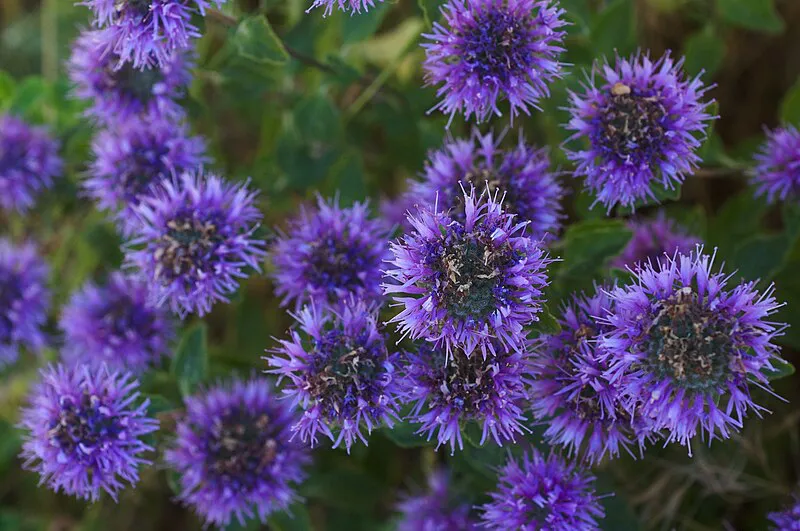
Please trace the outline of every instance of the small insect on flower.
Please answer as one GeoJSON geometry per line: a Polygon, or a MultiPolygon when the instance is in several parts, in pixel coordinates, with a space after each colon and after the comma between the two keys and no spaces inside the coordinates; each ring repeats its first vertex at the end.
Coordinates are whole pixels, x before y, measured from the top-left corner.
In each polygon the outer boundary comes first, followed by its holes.
{"type": "Polygon", "coordinates": [[[541,98],[549,96],[548,84],[563,76],[558,58],[564,50],[562,45],[566,32],[559,30],[566,24],[563,18],[565,11],[549,0],[451,0],[442,7],[444,23],[435,22],[432,33],[422,35],[429,41],[423,44],[427,57],[423,64],[426,85],[440,85],[436,94],[443,99],[434,107],[453,118],[456,113],[463,113],[467,120],[474,114],[479,123],[493,115],[502,116],[498,105],[503,99],[509,102],[511,121],[520,113],[530,114],[529,106],[536,108],[541,98]]]}
{"type": "Polygon", "coordinates": [[[574,531],[586,531],[600,529],[596,520],[604,518],[605,514],[593,487],[595,478],[587,472],[563,461],[555,453],[545,458],[534,448],[523,456],[521,463],[512,458],[500,469],[497,489],[489,494],[491,501],[481,507],[482,527],[497,530],[517,529],[522,530],[574,531]]]}
{"type": "Polygon", "coordinates": [[[494,356],[483,356],[477,351],[468,356],[457,350],[448,357],[443,349],[434,347],[428,342],[421,342],[418,353],[406,353],[403,366],[403,376],[400,381],[408,401],[415,402],[408,418],[410,422],[421,425],[419,432],[426,434],[429,440],[436,433],[438,445],[449,444],[452,454],[456,448],[463,450],[462,426],[469,422],[476,422],[482,428],[481,446],[489,437],[502,447],[504,441],[515,441],[516,434],[524,433],[527,429],[524,425],[526,418],[523,412],[529,398],[527,388],[531,383],[531,365],[528,355],[522,352],[496,348],[494,356]]]}
{"type": "Polygon", "coordinates": [[[165,356],[170,354],[170,345],[175,334],[172,318],[167,309],[157,308],[149,304],[147,286],[141,279],[114,272],[103,286],[90,282],[74,294],[62,313],[60,325],[65,335],[62,356],[69,363],[98,365],[102,363],[114,368],[124,368],[138,374],[157,364],[165,356]]]}
{"type": "Polygon", "coordinates": [[[610,330],[601,340],[612,361],[608,373],[612,381],[622,380],[621,390],[631,412],[634,405],[640,408],[639,414],[652,423],[655,430],[666,430],[667,442],[678,442],[691,450],[690,441],[699,431],[710,440],[729,437],[731,430],[739,429],[749,408],[759,414],[765,409],[754,402],[749,389],[754,386],[771,392],[767,374],[779,359],[779,347],[772,342],[787,326],[767,319],[781,306],[774,298],[772,285],[763,294],[756,291],[754,282],[746,282],[727,290],[730,277],[712,270],[714,257],[702,254],[702,247],[694,253],[677,255],[636,269],[634,282],[630,285],[613,289],[610,294],[615,304],[614,311],[605,318],[610,330]]]}
{"type": "Polygon", "coordinates": [[[444,346],[449,356],[455,348],[470,356],[477,347],[483,355],[495,352],[495,347],[508,350],[521,350],[526,334],[524,327],[538,319],[537,315],[542,309],[543,290],[547,283],[546,268],[551,261],[537,240],[524,235],[528,222],[517,222],[514,216],[503,211],[498,194],[478,194],[474,186],[469,192],[463,191],[464,216],[456,216],[451,212],[441,212],[435,204],[432,209],[421,209],[409,219],[412,230],[390,246],[394,255],[383,291],[392,295],[402,310],[391,322],[396,322],[400,331],[414,339],[421,338],[433,342],[436,347],[444,346]]]}
{"type": "Polygon", "coordinates": [[[36,248],[31,244],[16,245],[4,238],[0,238],[0,368],[17,360],[21,349],[25,348],[37,354],[46,346],[46,339],[43,331],[50,303],[50,293],[47,287],[48,269],[43,260],[38,256],[36,248]]]}
{"type": "Polygon", "coordinates": [[[445,470],[437,469],[428,476],[428,491],[406,496],[398,505],[397,509],[401,516],[397,526],[397,531],[474,531],[478,529],[478,524],[472,516],[470,504],[461,499],[455,492],[448,474],[445,470]]]}
{"type": "Polygon", "coordinates": [[[83,31],[75,42],[68,65],[68,74],[75,87],[74,94],[79,99],[87,100],[89,104],[85,114],[104,125],[119,125],[136,116],[163,117],[171,119],[182,118],[185,112],[176,100],[182,97],[191,79],[189,71],[190,62],[185,54],[176,54],[158,68],[138,70],[129,63],[121,64],[118,54],[108,51],[110,35],[107,30],[83,31]]]}
{"type": "Polygon", "coordinates": [[[256,517],[263,523],[271,513],[287,509],[290,504],[298,499],[295,488],[306,476],[304,469],[310,460],[306,446],[291,441],[290,427],[296,420],[296,413],[277,399],[265,378],[252,378],[247,381],[235,380],[230,384],[219,384],[186,399],[186,414],[178,421],[174,443],[165,453],[166,464],[179,474],[180,493],[179,498],[186,506],[191,507],[210,525],[226,528],[234,518],[244,527],[246,520],[256,517]]]}
{"type": "Polygon", "coordinates": [[[476,129],[470,139],[457,139],[446,142],[442,149],[431,152],[420,182],[412,182],[409,190],[407,203],[422,205],[433,205],[438,200],[439,207],[443,210],[455,209],[454,213],[462,219],[464,214],[463,187],[488,188],[489,192],[504,194],[503,207],[506,212],[516,215],[516,220],[529,222],[527,230],[529,236],[537,239],[552,240],[559,231],[563,216],[560,202],[564,191],[555,173],[549,171],[550,161],[546,149],[535,149],[526,143],[521,133],[516,147],[503,150],[500,146],[501,139],[490,133],[483,135],[476,129]]]}
{"type": "MultiPolygon", "coordinates": [[[[316,8],[325,7],[323,15],[326,17],[333,13],[334,6],[340,11],[348,11],[349,9],[351,15],[365,13],[371,8],[375,7],[375,0],[314,0],[311,6],[307,9],[307,13],[316,8]]],[[[379,0],[377,1],[381,2],[384,0],[379,0]]]]}
{"type": "Polygon", "coordinates": [[[321,432],[332,440],[334,449],[343,443],[348,451],[357,439],[368,444],[362,430],[365,426],[367,433],[384,424],[390,427],[397,418],[398,400],[400,396],[399,384],[396,378],[397,354],[388,351],[385,337],[379,328],[375,309],[363,302],[350,299],[334,308],[311,305],[304,308],[296,316],[299,328],[290,330],[289,340],[280,340],[280,346],[270,351],[271,356],[266,358],[271,368],[266,372],[279,375],[279,380],[288,380],[283,393],[304,410],[303,416],[292,428],[304,442],[310,441],[312,446],[317,445],[317,433],[321,432]]]}
{"type": "Polygon", "coordinates": [[[340,208],[337,199],[326,201],[318,196],[316,209],[302,209],[299,217],[289,222],[288,234],[278,231],[279,237],[274,243],[269,254],[275,269],[272,275],[276,285],[276,294],[282,298],[282,305],[293,303],[298,310],[305,303],[321,304],[332,303],[353,297],[375,302],[382,297],[381,283],[383,262],[389,257],[388,243],[389,227],[383,221],[370,219],[368,203],[357,203],[347,208],[340,208]]]}
{"type": "Polygon", "coordinates": [[[770,529],[774,531],[800,531],[800,494],[795,493],[792,498],[792,502],[781,511],[769,513],[767,517],[772,525],[770,529]]]}
{"type": "Polygon", "coordinates": [[[265,255],[264,241],[257,239],[255,233],[262,215],[255,205],[255,193],[247,190],[247,183],[230,184],[213,174],[185,173],[176,179],[164,181],[152,194],[142,198],[135,211],[141,222],[125,249],[127,267],[138,271],[148,284],[151,303],[157,306],[168,304],[172,311],[183,317],[194,312],[201,316],[207,313],[216,301],[225,301],[237,289],[239,280],[248,276],[247,269],[260,270],[259,263],[265,255]]]}
{"type": "Polygon", "coordinates": [[[147,416],[148,400],[139,400],[138,383],[130,373],[111,372],[104,366],[93,368],[82,366],[66,367],[60,364],[47,366],[41,372],[41,379],[31,393],[28,406],[21,411],[20,427],[26,431],[22,454],[25,468],[40,473],[42,481],[54,490],[86,500],[97,501],[102,490],[106,492],[116,501],[119,491],[125,487],[124,481],[134,485],[138,482],[138,467],[151,463],[140,455],[153,449],[141,439],[158,428],[158,422],[147,416]]]}
{"type": "Polygon", "coordinates": [[[647,54],[636,54],[629,59],[617,57],[614,65],[595,63],[581,94],[570,92],[572,118],[565,127],[574,132],[567,142],[588,139],[589,148],[567,152],[568,158],[577,164],[575,175],[585,177],[585,187],[597,196],[596,201],[606,206],[609,211],[617,204],[632,208],[637,200],[656,199],[655,185],[671,190],[684,181],[686,172],[693,171],[700,159],[696,152],[705,136],[708,123],[713,117],[707,112],[710,102],[701,101],[709,87],[702,84],[699,76],[689,80],[682,71],[683,59],[675,62],[668,53],[654,62],[647,54]]]}
{"type": "Polygon", "coordinates": [[[59,144],[49,135],[45,129],[32,127],[16,117],[8,115],[0,115],[0,209],[24,214],[33,206],[39,194],[53,185],[54,179],[62,174],[63,163],[59,155],[59,144]]]}
{"type": "Polygon", "coordinates": [[[131,235],[139,222],[135,210],[142,197],[163,180],[182,173],[199,169],[208,160],[204,154],[206,145],[202,138],[190,136],[187,124],[157,116],[147,120],[133,118],[113,128],[100,131],[92,143],[94,159],[89,168],[89,178],[84,181],[83,186],[89,196],[96,201],[99,208],[113,212],[119,228],[124,235],[131,235]]]}
{"type": "Polygon", "coordinates": [[[632,238],[617,258],[612,261],[612,266],[620,268],[630,267],[632,268],[641,263],[652,263],[665,258],[665,255],[673,255],[677,252],[682,253],[689,253],[700,243],[699,239],[688,234],[661,212],[655,219],[630,221],[628,225],[632,232],[632,238]]]}
{"type": "Polygon", "coordinates": [[[800,202],[800,133],[795,127],[790,125],[768,132],[768,138],[755,157],[756,164],[751,173],[751,184],[756,187],[756,196],[766,195],[768,202],[785,201],[800,202]]]}

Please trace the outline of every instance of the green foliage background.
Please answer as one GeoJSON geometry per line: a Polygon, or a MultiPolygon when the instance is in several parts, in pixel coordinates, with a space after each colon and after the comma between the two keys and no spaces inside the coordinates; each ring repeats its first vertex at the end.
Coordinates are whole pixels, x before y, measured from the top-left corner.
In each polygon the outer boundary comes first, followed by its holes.
{"type": "MultiPolygon", "coordinates": [[[[343,201],[394,196],[422,169],[428,150],[438,147],[447,133],[443,115],[426,113],[435,103],[434,90],[422,88],[420,36],[438,16],[439,0],[386,2],[362,16],[307,14],[305,0],[229,0],[224,13],[203,20],[194,80],[186,102],[194,129],[208,138],[215,168],[231,179],[253,178],[269,228],[280,224],[317,191],[327,196],[339,192],[343,201]]],[[[767,126],[800,122],[800,2],[790,0],[562,0],[570,23],[565,60],[573,65],[538,114],[515,123],[533,143],[550,146],[554,165],[571,170],[559,148],[564,138],[566,89],[578,87],[593,58],[649,48],[655,56],[667,49],[686,55],[686,70],[718,85],[712,92],[720,117],[702,151],[704,165],[677,193],[663,198],[665,211],[707,242],[736,277],[776,282],[778,298],[788,303],[778,316],[792,326],[780,340],[786,358],[797,365],[800,348],[800,206],[770,207],[751,196],[744,174],[767,126]]],[[[101,278],[121,264],[120,243],[112,226],[78,193],[93,130],[69,92],[63,69],[72,39],[89,23],[89,11],[66,0],[4,0],[0,5],[0,108],[50,126],[62,142],[68,173],[28,217],[0,217],[0,232],[16,239],[31,237],[40,243],[52,268],[55,309],[49,326],[54,334],[58,308],[88,278],[101,278]]],[[[698,441],[691,460],[683,448],[651,448],[643,461],[624,458],[598,467],[599,491],[617,493],[603,500],[608,514],[602,526],[608,530],[667,529],[765,529],[765,512],[778,509],[797,482],[800,469],[800,388],[795,377],[775,381],[775,390],[789,402],[755,391],[774,414],[748,420],[742,434],[708,448],[698,441]]],[[[374,432],[368,448],[356,446],[349,457],[343,451],[317,450],[311,478],[300,489],[308,502],[293,507],[294,518],[277,514],[267,526],[251,525],[246,529],[303,530],[391,530],[392,508],[400,492],[421,481],[437,462],[454,468],[464,495],[478,502],[495,481],[493,469],[508,455],[504,448],[470,446],[452,457],[415,436],[410,425],[395,430],[374,432]]],[[[20,471],[17,412],[40,362],[30,357],[0,376],[0,530],[186,530],[202,528],[196,517],[172,503],[174,479],[156,466],[144,472],[140,486],[126,491],[118,505],[107,499],[88,506],[38,487],[36,475],[20,471]]],[[[161,439],[168,436],[183,394],[233,372],[244,376],[265,366],[259,357],[290,324],[264,275],[247,280],[231,305],[218,305],[206,319],[187,321],[173,361],[145,378],[144,387],[162,421],[161,439]]],[[[601,209],[589,210],[592,199],[580,191],[580,183],[567,178],[569,226],[552,251],[564,259],[552,267],[548,307],[555,310],[564,296],[609,274],[606,264],[630,238],[619,210],[609,219],[601,209]]],[[[467,136],[472,126],[456,119],[449,133],[467,136]]],[[[499,132],[509,124],[497,119],[490,125],[499,132]]],[[[540,430],[536,427],[529,441],[540,445],[540,430]]],[[[649,214],[657,207],[643,204],[639,210],[649,214]]],[[[551,319],[544,319],[539,330],[554,326],[551,319]]]]}

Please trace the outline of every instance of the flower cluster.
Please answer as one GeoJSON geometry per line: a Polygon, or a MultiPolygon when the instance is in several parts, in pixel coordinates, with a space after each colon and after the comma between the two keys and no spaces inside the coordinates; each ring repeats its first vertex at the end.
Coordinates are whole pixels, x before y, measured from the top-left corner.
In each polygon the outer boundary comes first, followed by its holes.
{"type": "MultiPolygon", "coordinates": [[[[349,9],[351,15],[365,13],[371,8],[375,6],[374,0],[313,0],[312,4],[307,11],[317,8],[324,7],[324,16],[329,16],[335,7],[342,11],[346,11],[349,9]]],[[[381,2],[384,0],[379,0],[377,1],[381,2]]]]}
{"type": "Polygon", "coordinates": [[[778,512],[769,513],[768,518],[773,526],[774,531],[796,531],[800,530],[800,494],[794,494],[792,503],[782,510],[778,512]]]}
{"type": "Polygon", "coordinates": [[[447,473],[442,470],[435,470],[428,476],[428,491],[405,497],[397,506],[397,510],[402,514],[397,526],[397,531],[474,531],[478,530],[478,523],[472,518],[470,505],[458,499],[454,492],[447,473]]]}
{"type": "Polygon", "coordinates": [[[766,195],[769,202],[790,200],[794,202],[800,201],[800,132],[794,126],[787,126],[768,132],[767,140],[755,157],[756,164],[751,173],[751,182],[756,188],[756,195],[766,195]]]}
{"type": "Polygon", "coordinates": [[[646,263],[654,263],[659,260],[664,259],[666,255],[672,256],[676,253],[689,253],[700,243],[699,239],[686,233],[671,220],[662,214],[651,220],[630,221],[628,225],[632,232],[632,238],[617,258],[612,261],[612,266],[623,268],[627,267],[634,268],[637,264],[646,263]]]}

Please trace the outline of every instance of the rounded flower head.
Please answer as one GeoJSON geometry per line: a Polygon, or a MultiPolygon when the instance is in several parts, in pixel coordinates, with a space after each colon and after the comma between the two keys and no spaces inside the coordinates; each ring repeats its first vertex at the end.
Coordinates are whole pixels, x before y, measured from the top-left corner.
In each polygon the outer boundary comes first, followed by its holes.
{"type": "Polygon", "coordinates": [[[549,171],[550,162],[546,149],[536,150],[526,144],[521,134],[516,148],[504,150],[499,147],[499,140],[491,133],[482,136],[477,129],[470,140],[453,140],[446,143],[444,148],[431,154],[421,182],[413,183],[408,193],[417,205],[433,205],[438,200],[439,207],[443,210],[455,209],[454,214],[463,219],[463,186],[481,189],[488,187],[490,193],[504,194],[503,207],[506,212],[516,215],[516,220],[529,222],[527,233],[533,238],[550,240],[558,233],[563,215],[560,201],[565,193],[555,174],[549,171]]]}
{"type": "Polygon", "coordinates": [[[77,97],[89,101],[87,115],[104,124],[112,125],[121,124],[132,117],[143,116],[177,118],[184,116],[184,111],[175,100],[183,95],[190,80],[189,63],[184,55],[177,54],[157,69],[138,70],[129,63],[120,64],[120,58],[116,53],[108,51],[109,34],[107,30],[83,32],[75,42],[68,65],[68,72],[77,97]]]}
{"type": "Polygon", "coordinates": [[[389,229],[383,221],[370,219],[368,203],[356,203],[348,208],[339,208],[338,199],[327,201],[318,196],[316,209],[310,210],[302,209],[299,217],[290,221],[288,233],[279,232],[279,236],[271,248],[270,257],[275,269],[272,275],[276,285],[276,292],[282,299],[283,306],[294,302],[296,309],[308,302],[318,304],[333,303],[353,296],[370,302],[381,298],[381,270],[388,255],[388,237],[389,229]]]}
{"type": "Polygon", "coordinates": [[[205,144],[201,138],[190,136],[186,124],[154,116],[151,120],[131,119],[112,129],[101,130],[92,143],[94,158],[89,169],[89,177],[83,184],[88,195],[97,202],[99,208],[113,212],[123,233],[129,235],[134,232],[139,221],[134,211],[143,196],[164,179],[174,175],[198,169],[208,159],[204,156],[205,144]]]}
{"type": "Polygon", "coordinates": [[[509,101],[511,121],[521,112],[530,114],[529,106],[535,107],[541,98],[549,95],[548,84],[562,75],[558,57],[563,50],[561,46],[566,32],[558,30],[566,25],[562,17],[565,12],[549,0],[449,0],[442,9],[444,24],[435,21],[432,33],[422,35],[430,41],[423,44],[427,57],[423,64],[427,85],[441,85],[437,93],[442,99],[435,107],[451,117],[462,112],[468,120],[473,113],[480,123],[493,115],[502,116],[498,103],[504,99],[509,101]]]}
{"type": "Polygon", "coordinates": [[[218,385],[186,399],[186,414],[177,422],[175,442],[165,453],[165,462],[180,475],[180,500],[199,514],[208,524],[226,528],[234,518],[243,525],[246,519],[257,517],[263,522],[271,512],[287,509],[297,498],[295,486],[305,479],[304,467],[310,460],[306,448],[291,441],[290,427],[296,419],[295,413],[276,399],[268,382],[261,377],[245,381],[235,380],[231,385],[218,385]]]}
{"type": "Polygon", "coordinates": [[[45,347],[46,340],[42,329],[47,319],[47,313],[50,303],[50,294],[47,288],[48,268],[38,255],[36,249],[32,244],[14,245],[8,240],[0,238],[0,368],[16,360],[22,347],[38,353],[45,347]]]}
{"type": "Polygon", "coordinates": [[[409,219],[413,229],[398,241],[391,244],[393,255],[392,268],[385,273],[390,281],[383,286],[386,294],[394,294],[395,301],[403,310],[391,321],[399,323],[398,328],[413,339],[423,338],[434,343],[436,347],[444,346],[448,356],[454,348],[462,349],[467,356],[478,347],[483,354],[495,352],[495,347],[506,350],[520,350],[525,336],[524,327],[534,321],[541,310],[542,292],[547,283],[546,268],[550,261],[538,241],[523,234],[528,222],[517,222],[514,216],[503,211],[496,194],[478,194],[474,188],[463,194],[464,215],[460,216],[440,211],[436,205],[433,210],[423,209],[409,219]]]}
{"type": "Polygon", "coordinates": [[[772,524],[771,529],[775,531],[800,531],[800,494],[795,494],[791,504],[786,507],[781,511],[768,514],[768,518],[772,524]]]}
{"type": "Polygon", "coordinates": [[[52,186],[54,178],[61,175],[63,164],[58,152],[58,144],[44,129],[32,127],[14,116],[2,115],[0,119],[0,209],[24,213],[32,207],[38,194],[52,186]]]}
{"type": "Polygon", "coordinates": [[[546,459],[534,448],[530,454],[524,455],[521,463],[512,458],[500,469],[497,490],[489,494],[491,501],[482,506],[482,527],[499,530],[515,529],[523,531],[585,531],[599,529],[596,519],[602,519],[605,515],[593,488],[595,478],[586,472],[561,460],[558,456],[552,454],[546,459]]]}
{"type": "Polygon", "coordinates": [[[104,490],[116,500],[118,492],[125,487],[124,480],[134,486],[138,481],[138,469],[140,465],[151,463],[139,454],[154,450],[142,441],[143,436],[158,429],[158,421],[147,417],[148,400],[139,401],[138,383],[130,373],[111,372],[104,366],[93,368],[78,366],[51,365],[41,371],[41,380],[32,391],[29,406],[22,410],[20,426],[26,433],[22,454],[25,468],[38,472],[44,482],[55,491],[95,502],[104,490]]]}
{"type": "Polygon", "coordinates": [[[751,182],[756,188],[756,195],[766,195],[769,202],[790,200],[796,202],[800,202],[800,132],[793,126],[787,126],[768,132],[767,142],[762,146],[760,151],[755,157],[756,166],[751,173],[751,182]]]}
{"type": "Polygon", "coordinates": [[[468,503],[464,503],[453,493],[448,475],[443,470],[436,470],[428,477],[428,491],[407,497],[398,504],[397,510],[402,514],[397,526],[397,531],[476,531],[478,526],[471,516],[471,508],[468,503]]]}
{"type": "Polygon", "coordinates": [[[616,307],[606,319],[610,329],[602,341],[613,362],[608,373],[613,380],[623,378],[621,390],[631,409],[636,404],[642,417],[653,424],[655,430],[665,430],[668,442],[676,441],[687,446],[699,430],[705,439],[728,438],[731,430],[739,428],[748,409],[763,410],[750,397],[750,386],[770,389],[765,372],[772,369],[772,362],[779,360],[779,349],[772,341],[786,326],[767,320],[781,305],[775,301],[772,285],[762,294],[757,293],[754,282],[743,283],[726,290],[730,277],[712,272],[713,256],[703,255],[700,247],[696,254],[681,254],[635,269],[635,283],[610,291],[616,307]]]}
{"type": "Polygon", "coordinates": [[[407,420],[421,425],[419,432],[426,434],[429,440],[436,433],[438,445],[449,444],[452,454],[456,447],[463,449],[461,426],[469,422],[475,422],[482,427],[481,445],[490,437],[500,446],[506,441],[514,441],[516,434],[525,432],[523,410],[528,398],[526,387],[531,383],[530,362],[521,351],[496,349],[494,356],[484,356],[477,351],[468,356],[456,350],[448,357],[443,349],[434,347],[428,342],[423,342],[419,347],[419,352],[406,354],[404,376],[401,380],[407,398],[415,403],[407,420]]]}
{"type": "Polygon", "coordinates": [[[359,301],[350,300],[333,309],[327,307],[307,306],[296,315],[299,329],[290,330],[290,339],[280,341],[280,345],[267,360],[272,368],[267,371],[289,381],[282,391],[304,410],[303,416],[292,428],[304,442],[309,440],[313,446],[317,444],[317,433],[321,432],[332,440],[336,448],[343,442],[348,451],[357,439],[367,443],[362,431],[363,425],[370,434],[373,428],[385,424],[391,427],[397,416],[398,384],[395,379],[397,353],[388,352],[385,338],[379,329],[374,309],[359,301]]]}
{"type": "MultiPolygon", "coordinates": [[[[309,12],[315,8],[324,7],[324,16],[330,15],[333,11],[334,7],[341,11],[348,11],[349,9],[351,15],[365,13],[371,8],[375,6],[374,0],[313,0],[311,7],[306,11],[309,12]]],[[[384,0],[379,0],[377,1],[381,2],[384,0]]]]}
{"type": "Polygon", "coordinates": [[[654,62],[645,54],[637,54],[628,59],[617,57],[615,65],[595,64],[583,94],[570,93],[572,117],[566,127],[575,132],[569,140],[587,138],[589,149],[567,152],[568,157],[577,164],[575,175],[585,177],[585,187],[597,195],[596,201],[606,206],[609,211],[617,204],[631,208],[637,200],[657,197],[652,185],[657,184],[664,189],[672,189],[683,181],[686,173],[692,171],[700,160],[695,152],[700,145],[708,123],[713,118],[707,111],[710,102],[700,101],[709,88],[702,85],[699,76],[688,80],[682,70],[683,60],[676,62],[667,54],[654,62]]]}
{"type": "Polygon", "coordinates": [[[253,236],[262,215],[254,204],[255,194],[247,190],[247,183],[231,184],[212,174],[205,175],[186,173],[173,180],[166,180],[148,196],[142,198],[135,210],[141,222],[126,250],[126,265],[137,269],[149,285],[150,301],[157,306],[167,303],[171,309],[182,317],[194,311],[201,316],[208,312],[215,301],[225,301],[238,287],[238,280],[246,277],[248,267],[259,271],[259,262],[265,254],[264,243],[253,236]]]}
{"type": "Polygon", "coordinates": [[[613,266],[621,268],[634,267],[641,263],[651,263],[665,258],[665,255],[673,255],[677,252],[682,253],[689,253],[700,243],[699,239],[685,233],[683,229],[661,213],[657,218],[649,220],[632,221],[627,224],[632,232],[632,238],[616,259],[612,262],[613,266]]]}
{"type": "Polygon", "coordinates": [[[170,345],[175,334],[171,316],[166,310],[153,307],[147,302],[148,291],[144,282],[137,278],[129,277],[117,272],[112,274],[104,286],[89,283],[73,296],[63,311],[59,324],[65,335],[65,345],[61,353],[66,362],[86,364],[106,364],[111,367],[127,369],[135,373],[142,373],[159,362],[161,358],[170,354],[170,345]]]}

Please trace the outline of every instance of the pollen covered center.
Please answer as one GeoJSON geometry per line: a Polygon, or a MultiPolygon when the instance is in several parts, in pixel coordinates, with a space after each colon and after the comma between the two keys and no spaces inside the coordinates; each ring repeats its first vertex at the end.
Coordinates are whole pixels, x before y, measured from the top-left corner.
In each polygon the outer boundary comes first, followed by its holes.
{"type": "Polygon", "coordinates": [[[271,418],[266,413],[256,414],[237,407],[215,420],[206,437],[207,452],[204,452],[208,459],[206,466],[211,476],[225,485],[231,485],[246,489],[254,488],[275,459],[278,449],[278,444],[275,438],[275,428],[271,418]]]}
{"type": "Polygon", "coordinates": [[[479,352],[468,356],[460,352],[455,353],[446,360],[444,351],[426,346],[420,346],[420,355],[431,356],[432,360],[430,366],[434,368],[429,386],[435,391],[430,395],[431,409],[443,407],[454,408],[466,415],[473,414],[477,415],[481,414],[480,406],[490,403],[497,388],[492,377],[498,370],[499,357],[491,356],[482,356],[479,352]]]}
{"type": "Polygon", "coordinates": [[[107,407],[102,402],[101,398],[95,395],[84,392],[78,402],[71,396],[63,396],[60,400],[60,410],[58,416],[49,427],[49,434],[51,443],[58,447],[65,459],[70,455],[91,456],[95,450],[101,450],[109,443],[123,438],[124,426],[120,419],[107,407]]]}
{"type": "Polygon", "coordinates": [[[495,8],[481,12],[476,16],[473,24],[462,34],[458,36],[462,39],[463,47],[461,56],[470,69],[481,78],[505,83],[516,77],[526,77],[531,62],[530,49],[533,38],[528,27],[529,22],[515,14],[495,8]]]}
{"type": "Polygon", "coordinates": [[[170,280],[191,275],[197,276],[210,266],[209,261],[214,250],[220,240],[215,223],[207,219],[201,220],[187,217],[174,219],[167,222],[166,227],[166,232],[159,240],[154,255],[157,265],[155,275],[158,279],[170,280]]]}
{"type": "Polygon", "coordinates": [[[600,142],[608,153],[614,154],[623,159],[633,159],[634,164],[660,154],[665,136],[663,121],[667,113],[658,95],[637,95],[632,88],[622,83],[616,83],[610,90],[610,96],[606,101],[606,105],[599,110],[601,125],[600,142]]]}

